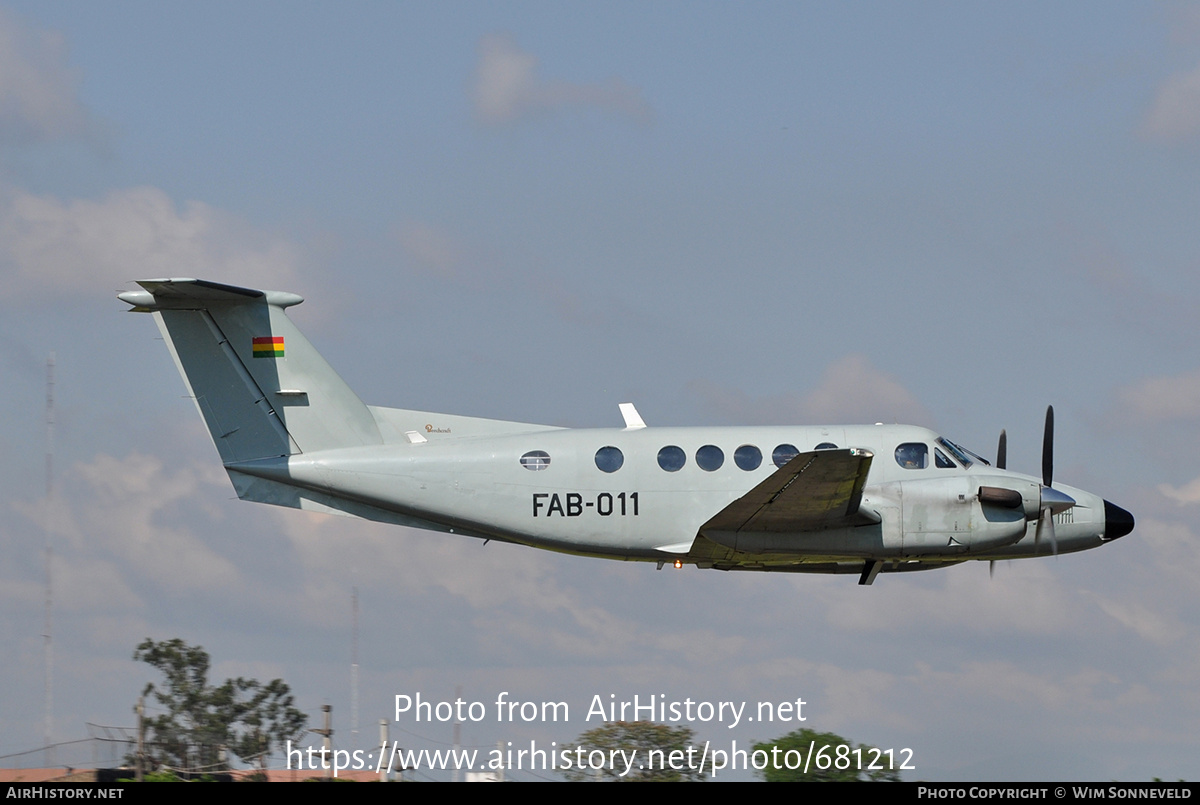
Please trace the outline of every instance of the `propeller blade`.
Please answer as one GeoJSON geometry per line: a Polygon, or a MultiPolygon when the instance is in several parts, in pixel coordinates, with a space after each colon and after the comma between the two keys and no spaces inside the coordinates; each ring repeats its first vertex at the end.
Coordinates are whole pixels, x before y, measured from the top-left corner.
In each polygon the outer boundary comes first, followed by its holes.
{"type": "Polygon", "coordinates": [[[1053,442],[1054,422],[1053,407],[1048,405],[1044,433],[1042,463],[1043,486],[1052,486],[1053,466],[1053,442]]]}
{"type": "Polygon", "coordinates": [[[1006,432],[1003,428],[1000,434],[997,452],[996,465],[997,469],[1006,469],[1007,441],[1006,432]]]}
{"type": "Polygon", "coordinates": [[[1053,555],[1057,557],[1057,545],[1054,528],[1053,515],[1051,508],[1047,506],[1041,510],[1035,533],[1035,547],[1040,544],[1043,534],[1047,536],[1052,548],[1053,555]]]}
{"type": "Polygon", "coordinates": [[[989,578],[994,578],[995,560],[989,560],[989,578]]]}

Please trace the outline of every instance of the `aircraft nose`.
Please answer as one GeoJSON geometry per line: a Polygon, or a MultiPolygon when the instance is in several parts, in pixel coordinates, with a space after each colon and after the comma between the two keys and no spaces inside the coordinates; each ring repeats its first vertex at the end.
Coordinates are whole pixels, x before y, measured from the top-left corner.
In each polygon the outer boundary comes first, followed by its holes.
{"type": "Polygon", "coordinates": [[[1104,540],[1113,540],[1124,536],[1132,531],[1134,527],[1134,518],[1130,512],[1106,500],[1104,504],[1105,516],[1105,523],[1104,540]]]}

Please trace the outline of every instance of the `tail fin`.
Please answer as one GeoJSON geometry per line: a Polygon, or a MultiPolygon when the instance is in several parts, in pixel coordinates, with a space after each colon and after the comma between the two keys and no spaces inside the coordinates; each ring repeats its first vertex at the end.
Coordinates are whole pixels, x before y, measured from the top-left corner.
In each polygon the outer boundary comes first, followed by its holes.
{"type": "Polygon", "coordinates": [[[205,421],[224,464],[329,449],[382,443],[382,439],[373,415],[286,316],[284,308],[304,301],[300,296],[283,292],[254,290],[193,279],[139,280],[143,290],[118,295],[137,312],[152,312],[176,362],[178,368],[205,421]]]}

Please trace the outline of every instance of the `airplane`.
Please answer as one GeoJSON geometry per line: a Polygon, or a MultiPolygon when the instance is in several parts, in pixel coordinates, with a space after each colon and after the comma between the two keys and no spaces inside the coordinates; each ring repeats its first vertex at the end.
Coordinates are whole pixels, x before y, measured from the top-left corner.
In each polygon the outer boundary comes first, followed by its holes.
{"type": "Polygon", "coordinates": [[[623,428],[576,429],[364,405],[284,313],[304,299],[293,293],[257,290],[190,278],[138,280],[141,289],[117,295],[135,311],[152,313],[240,499],[595,557],[712,569],[859,575],[860,585],[872,584],[878,574],[943,568],[970,560],[997,561],[1094,549],[1133,531],[1133,514],[1093,493],[1053,483],[1053,408],[1047,409],[1041,479],[1006,469],[1006,435],[1002,430],[995,465],[927,428],[903,425],[737,427],[648,427],[632,403],[620,403],[623,428]]]}

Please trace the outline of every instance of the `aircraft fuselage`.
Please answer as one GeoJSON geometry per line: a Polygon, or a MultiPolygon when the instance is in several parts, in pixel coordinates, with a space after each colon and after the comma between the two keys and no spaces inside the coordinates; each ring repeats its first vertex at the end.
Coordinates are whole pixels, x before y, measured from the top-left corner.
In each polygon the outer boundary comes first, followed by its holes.
{"type": "MultiPolygon", "coordinates": [[[[984,465],[904,468],[892,456],[901,444],[923,444],[933,455],[938,434],[913,426],[873,425],[829,427],[578,429],[537,429],[501,436],[464,436],[420,430],[426,441],[344,449],[229,466],[230,472],[300,487],[319,499],[343,499],[411,519],[410,524],[572,553],[628,560],[683,561],[711,567],[751,566],[783,570],[799,564],[860,563],[864,558],[930,562],[1023,557],[1050,553],[1051,547],[1035,542],[1036,520],[1027,520],[1025,510],[987,511],[977,495],[980,485],[1003,486],[1037,499],[1038,479],[984,465]],[[727,550],[727,556],[687,557],[706,520],[779,470],[771,457],[781,445],[789,452],[808,451],[817,445],[865,449],[875,455],[863,492],[861,507],[879,514],[879,523],[819,530],[752,532],[712,540],[727,550]],[[609,473],[597,467],[596,454],[606,448],[619,450],[622,465],[609,473]],[[697,450],[715,446],[723,457],[720,466],[706,471],[696,461],[697,450]],[[669,471],[659,466],[659,453],[677,447],[684,457],[683,467],[669,471]],[[742,470],[734,456],[749,446],[762,456],[756,467],[742,470]],[[540,452],[535,470],[521,457],[540,452]]],[[[1105,502],[1093,494],[1059,485],[1077,503],[1055,517],[1058,553],[1094,548],[1105,541],[1105,502]]],[[[417,414],[412,422],[435,418],[433,414],[417,414]]]]}

